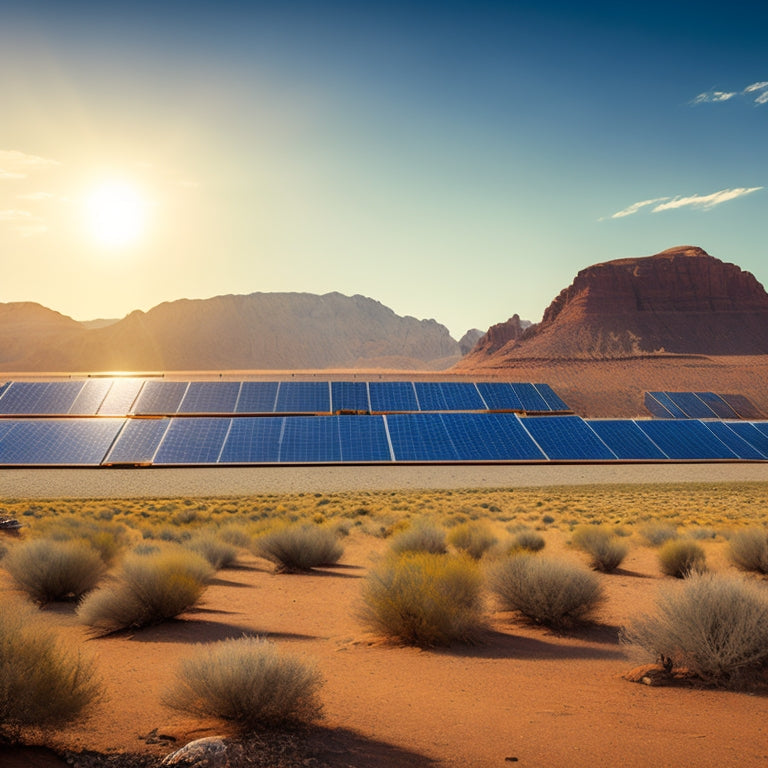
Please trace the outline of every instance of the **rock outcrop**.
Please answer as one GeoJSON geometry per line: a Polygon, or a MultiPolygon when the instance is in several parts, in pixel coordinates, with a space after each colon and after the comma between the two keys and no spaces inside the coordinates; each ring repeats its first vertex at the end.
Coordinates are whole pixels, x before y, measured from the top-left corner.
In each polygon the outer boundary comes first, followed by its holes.
{"type": "Polygon", "coordinates": [[[465,361],[474,365],[492,360],[496,363],[524,358],[608,359],[655,354],[753,355],[768,354],[768,294],[754,276],[735,265],[718,260],[696,246],[680,246],[649,257],[622,259],[594,265],[579,272],[571,285],[560,293],[546,310],[541,322],[520,333],[514,318],[489,330],[465,361]]]}
{"type": "Polygon", "coordinates": [[[484,335],[482,330],[474,328],[467,331],[461,338],[459,341],[460,354],[465,355],[472,351],[481,337],[484,335]]]}

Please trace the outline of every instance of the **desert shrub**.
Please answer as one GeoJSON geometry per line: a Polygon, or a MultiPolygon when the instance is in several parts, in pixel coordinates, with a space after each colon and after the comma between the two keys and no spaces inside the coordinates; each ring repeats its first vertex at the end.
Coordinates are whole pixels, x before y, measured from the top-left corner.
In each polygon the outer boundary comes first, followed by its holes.
{"type": "Polygon", "coordinates": [[[629,549],[626,543],[620,541],[618,537],[610,530],[602,526],[590,525],[580,525],[574,530],[571,541],[574,546],[588,554],[590,558],[590,566],[594,569],[606,573],[610,573],[616,570],[627,555],[629,549]]]}
{"type": "Polygon", "coordinates": [[[42,615],[29,604],[14,600],[6,602],[0,614],[0,732],[13,735],[22,727],[50,728],[58,727],[82,717],[99,696],[101,687],[94,674],[93,665],[79,654],[67,648],[42,615]]]}
{"type": "Polygon", "coordinates": [[[184,547],[204,557],[215,570],[231,566],[237,560],[237,549],[233,545],[226,542],[215,532],[208,530],[198,532],[183,544],[184,547]]]}
{"type": "Polygon", "coordinates": [[[40,531],[43,538],[59,541],[72,541],[83,540],[87,542],[98,552],[105,563],[110,565],[130,544],[137,535],[124,525],[117,523],[112,523],[69,517],[42,522],[36,526],[36,530],[40,531]]]}
{"type": "Polygon", "coordinates": [[[235,723],[244,731],[314,720],[321,716],[322,708],[317,695],[323,681],[316,668],[294,657],[282,654],[273,643],[263,639],[244,637],[206,645],[198,645],[195,655],[181,662],[173,685],[163,698],[164,703],[174,709],[204,717],[216,717],[235,723]]]}
{"type": "Polygon", "coordinates": [[[446,533],[443,529],[425,521],[419,521],[398,533],[393,537],[390,546],[392,551],[398,554],[413,552],[418,552],[436,554],[443,554],[447,551],[446,542],[446,533]]]}
{"type": "Polygon", "coordinates": [[[393,639],[419,646],[449,645],[453,642],[473,642],[482,626],[481,575],[475,561],[467,557],[455,557],[431,553],[412,552],[386,558],[368,574],[363,588],[361,618],[371,629],[393,639]]]}
{"type": "Polygon", "coordinates": [[[218,535],[221,540],[235,547],[246,549],[251,547],[252,543],[252,539],[247,530],[241,525],[230,524],[219,528],[218,535]]]}
{"type": "Polygon", "coordinates": [[[490,588],[497,595],[503,610],[517,611],[532,621],[560,629],[591,619],[604,596],[597,576],[583,567],[547,557],[522,554],[496,564],[489,573],[490,588]]]}
{"type": "Polygon", "coordinates": [[[486,524],[478,522],[464,522],[453,528],[448,535],[448,542],[460,551],[475,559],[479,559],[490,548],[497,543],[497,538],[486,524]]]}
{"type": "Polygon", "coordinates": [[[728,554],[730,559],[736,567],[742,570],[755,572],[768,575],[768,532],[764,529],[755,527],[734,532],[731,536],[728,543],[728,554]]]}
{"type": "Polygon", "coordinates": [[[517,532],[512,539],[509,547],[510,551],[517,551],[524,550],[530,552],[537,552],[543,549],[545,545],[545,539],[539,534],[534,531],[528,529],[524,529],[517,532]]]}
{"type": "Polygon", "coordinates": [[[10,574],[18,587],[29,595],[31,599],[40,604],[68,598],[78,598],[95,587],[105,570],[105,565],[99,554],[85,541],[58,541],[47,539],[34,539],[22,543],[12,548],[3,560],[3,566],[10,574]]]}
{"type": "Polygon", "coordinates": [[[716,538],[717,533],[713,528],[699,526],[695,526],[686,531],[686,535],[690,538],[696,540],[711,540],[716,538]]]}
{"type": "Polygon", "coordinates": [[[658,552],[659,563],[663,573],[676,578],[684,578],[695,572],[700,572],[704,570],[706,557],[703,548],[693,540],[677,539],[671,539],[661,546],[658,552]]]}
{"type": "Polygon", "coordinates": [[[649,652],[668,670],[684,669],[708,682],[736,687],[749,682],[761,671],[768,667],[768,593],[761,587],[733,576],[693,573],[683,584],[669,585],[658,594],[655,615],[642,615],[622,631],[624,640],[649,652]]]}
{"type": "Polygon", "coordinates": [[[129,628],[137,628],[160,622],[174,617],[194,606],[202,594],[211,575],[211,569],[207,561],[196,553],[178,548],[172,548],[153,553],[141,554],[130,553],[125,559],[114,581],[89,594],[81,603],[77,612],[80,620],[98,631],[106,633],[129,628]]]}
{"type": "Polygon", "coordinates": [[[659,523],[648,523],[640,528],[639,532],[641,536],[649,546],[658,547],[670,540],[678,538],[679,534],[675,526],[659,523]]]}
{"type": "Polygon", "coordinates": [[[297,572],[310,570],[314,567],[336,564],[342,555],[343,549],[338,538],[331,529],[310,524],[308,525],[294,525],[274,530],[260,537],[254,544],[256,554],[276,564],[278,570],[282,572],[297,572]]]}

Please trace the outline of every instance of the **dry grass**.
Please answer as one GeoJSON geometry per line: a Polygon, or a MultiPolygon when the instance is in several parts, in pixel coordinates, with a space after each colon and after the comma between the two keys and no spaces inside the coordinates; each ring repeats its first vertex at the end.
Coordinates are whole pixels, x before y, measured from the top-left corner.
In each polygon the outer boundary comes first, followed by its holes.
{"type": "Polygon", "coordinates": [[[768,529],[753,527],[733,533],[729,540],[728,556],[736,567],[742,570],[764,574],[768,574],[768,529]]]}
{"type": "Polygon", "coordinates": [[[701,545],[690,539],[671,539],[661,546],[658,553],[658,558],[661,570],[664,574],[677,578],[685,578],[694,573],[703,572],[706,568],[706,557],[705,552],[701,545]]]}
{"type": "Polygon", "coordinates": [[[280,572],[303,572],[316,567],[332,565],[338,562],[343,554],[343,548],[336,533],[331,529],[312,524],[307,525],[296,525],[279,528],[263,535],[254,543],[254,551],[260,556],[274,563],[280,572]]]}
{"type": "Polygon", "coordinates": [[[580,525],[574,531],[571,541],[572,545],[588,554],[590,558],[590,567],[601,572],[609,573],[613,572],[621,565],[630,548],[611,530],[605,526],[587,525],[580,525]]]}

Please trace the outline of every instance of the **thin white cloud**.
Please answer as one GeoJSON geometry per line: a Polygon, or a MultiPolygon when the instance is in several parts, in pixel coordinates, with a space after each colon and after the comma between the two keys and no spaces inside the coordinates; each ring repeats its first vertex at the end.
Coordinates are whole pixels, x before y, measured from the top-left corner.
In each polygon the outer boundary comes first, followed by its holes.
{"type": "Polygon", "coordinates": [[[695,97],[692,102],[693,104],[710,103],[715,103],[727,101],[738,95],[736,92],[712,91],[710,92],[704,92],[695,97]]]}
{"type": "Polygon", "coordinates": [[[22,179],[27,177],[29,173],[61,165],[58,161],[51,159],[25,153],[15,150],[0,150],[0,179],[22,179]]]}
{"type": "Polygon", "coordinates": [[[13,172],[0,167],[0,179],[21,179],[26,178],[26,174],[23,173],[13,172]]]}
{"type": "Polygon", "coordinates": [[[757,82],[752,84],[748,86],[744,89],[743,93],[751,93],[760,90],[764,90],[768,88],[768,81],[763,81],[761,82],[757,82]]]}
{"type": "Polygon", "coordinates": [[[761,105],[767,103],[768,103],[768,89],[759,95],[755,98],[754,102],[761,105]]]}
{"type": "Polygon", "coordinates": [[[747,98],[752,100],[757,104],[763,104],[768,103],[768,81],[757,81],[748,85],[740,91],[727,91],[715,90],[703,92],[689,102],[694,105],[708,103],[719,103],[729,101],[737,97],[747,98]],[[758,95],[753,99],[754,94],[758,95]]]}
{"type": "Polygon", "coordinates": [[[634,203],[626,208],[611,215],[611,218],[621,218],[635,214],[644,207],[665,201],[671,199],[668,197],[660,197],[634,203]]]}
{"type": "Polygon", "coordinates": [[[32,193],[20,194],[16,196],[18,200],[37,201],[43,201],[52,199],[56,196],[54,194],[46,192],[34,192],[32,193]]]}
{"type": "Polygon", "coordinates": [[[654,213],[663,211],[689,207],[708,209],[728,201],[736,199],[763,189],[762,185],[761,187],[727,189],[706,195],[700,195],[696,194],[685,197],[676,197],[666,202],[661,203],[652,209],[654,213]]]}

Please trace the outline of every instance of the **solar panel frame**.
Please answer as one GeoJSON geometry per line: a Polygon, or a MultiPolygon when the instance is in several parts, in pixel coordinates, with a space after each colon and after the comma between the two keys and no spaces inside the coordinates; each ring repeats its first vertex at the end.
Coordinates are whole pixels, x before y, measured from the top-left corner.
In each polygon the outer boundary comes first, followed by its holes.
{"type": "Polygon", "coordinates": [[[390,463],[394,459],[389,442],[383,416],[349,416],[345,415],[336,417],[340,450],[340,461],[344,463],[390,463]]]}
{"type": "Polygon", "coordinates": [[[154,381],[150,380],[145,382],[138,396],[132,409],[133,413],[139,415],[174,415],[183,399],[190,382],[182,381],[154,381]]]}
{"type": "Polygon", "coordinates": [[[280,445],[280,463],[312,464],[321,463],[337,463],[341,461],[341,450],[338,429],[338,417],[318,416],[303,416],[305,417],[286,418],[280,445]]]}
{"type": "Polygon", "coordinates": [[[240,393],[241,383],[236,381],[191,381],[177,409],[176,414],[233,414],[240,393]]]}
{"type": "Polygon", "coordinates": [[[231,419],[231,425],[217,462],[219,464],[277,464],[280,460],[280,445],[285,422],[287,417],[279,416],[269,416],[255,417],[237,416],[231,419]]]}
{"type": "Polygon", "coordinates": [[[171,418],[132,418],[126,420],[109,451],[102,461],[102,465],[147,465],[151,464],[170,424],[171,418]]]}
{"type": "Polygon", "coordinates": [[[581,417],[564,415],[566,416],[540,416],[521,419],[523,425],[534,441],[549,459],[555,461],[608,461],[615,460],[616,456],[581,417]]]}
{"type": "Polygon", "coordinates": [[[329,382],[307,381],[284,381],[279,383],[275,408],[275,413],[329,413],[331,409],[329,382]]]}
{"type": "Polygon", "coordinates": [[[333,381],[331,384],[331,408],[332,412],[337,413],[341,411],[347,411],[367,413],[371,411],[367,383],[360,381],[333,381]]]}
{"type": "Polygon", "coordinates": [[[270,414],[275,412],[279,382],[243,381],[235,408],[235,413],[270,414]]]}
{"type": "Polygon", "coordinates": [[[670,459],[683,460],[707,460],[734,459],[738,457],[704,425],[702,421],[690,419],[674,419],[670,420],[652,420],[635,422],[670,459]]]}
{"type": "Polygon", "coordinates": [[[10,385],[0,401],[0,414],[12,416],[19,415],[51,416],[60,415],[66,415],[86,382],[79,381],[18,382],[14,380],[10,385]]]}
{"type": "Polygon", "coordinates": [[[597,419],[595,420],[587,420],[587,424],[620,460],[663,460],[669,457],[647,436],[633,420],[623,419],[597,419]]]}
{"type": "Polygon", "coordinates": [[[418,412],[420,409],[413,382],[397,381],[374,381],[368,383],[371,408],[372,413],[418,412]]]}
{"type": "Polygon", "coordinates": [[[131,413],[133,405],[136,401],[144,385],[146,380],[129,378],[125,379],[112,379],[111,386],[97,412],[99,416],[126,416],[131,413]]]}
{"type": "Polygon", "coordinates": [[[179,466],[216,464],[224,444],[231,425],[231,418],[221,417],[202,417],[192,418],[177,417],[170,419],[170,423],[157,450],[153,461],[153,465],[175,465],[179,466]]]}
{"type": "Polygon", "coordinates": [[[388,414],[385,419],[392,449],[396,462],[454,462],[459,460],[459,456],[449,436],[440,413],[410,413],[388,414]]]}
{"type": "Polygon", "coordinates": [[[524,411],[523,405],[520,399],[508,382],[477,382],[476,387],[489,411],[524,411]]]}

